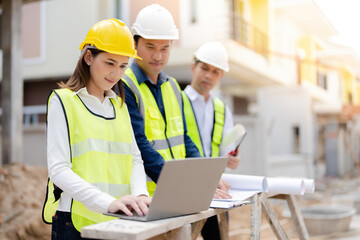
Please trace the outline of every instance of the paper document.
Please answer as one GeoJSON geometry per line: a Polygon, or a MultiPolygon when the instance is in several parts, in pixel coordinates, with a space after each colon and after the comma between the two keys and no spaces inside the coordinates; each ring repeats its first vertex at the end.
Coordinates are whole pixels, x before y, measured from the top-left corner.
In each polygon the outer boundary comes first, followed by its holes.
{"type": "Polygon", "coordinates": [[[230,206],[235,203],[241,201],[247,200],[256,194],[261,192],[265,192],[271,195],[283,194],[298,195],[302,195],[305,193],[313,193],[315,189],[315,184],[313,179],[294,178],[282,177],[269,177],[248,175],[228,174],[222,174],[222,180],[228,183],[231,187],[228,192],[232,197],[231,199],[213,199],[211,206],[212,207],[216,208],[217,205],[221,205],[230,206]],[[224,203],[214,203],[216,202],[222,202],[224,203]]]}
{"type": "Polygon", "coordinates": [[[224,149],[228,147],[232,144],[234,144],[234,146],[237,146],[241,141],[245,135],[246,134],[246,130],[244,126],[241,124],[236,124],[232,130],[223,137],[220,147],[222,149],[224,149]]]}
{"type": "Polygon", "coordinates": [[[223,174],[221,179],[228,183],[231,187],[228,192],[232,197],[232,199],[222,199],[219,201],[241,201],[249,199],[257,193],[262,192],[267,192],[268,188],[267,179],[263,176],[242,175],[234,174],[223,174]]]}
{"type": "Polygon", "coordinates": [[[251,202],[249,201],[221,201],[213,200],[211,203],[210,207],[213,208],[221,208],[228,209],[232,208],[237,207],[248,204],[251,202]]]}

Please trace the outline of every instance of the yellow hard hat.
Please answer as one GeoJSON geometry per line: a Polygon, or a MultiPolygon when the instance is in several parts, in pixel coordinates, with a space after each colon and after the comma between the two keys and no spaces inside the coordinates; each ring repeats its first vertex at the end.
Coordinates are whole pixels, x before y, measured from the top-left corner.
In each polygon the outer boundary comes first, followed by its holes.
{"type": "Polygon", "coordinates": [[[121,21],[117,19],[113,18],[109,19],[103,20],[97,23],[91,28],[87,34],[85,40],[81,44],[79,48],[82,51],[86,45],[94,46],[98,49],[110,53],[129,57],[142,59],[137,55],[137,51],[135,49],[135,45],[132,34],[126,25],[121,21]]]}

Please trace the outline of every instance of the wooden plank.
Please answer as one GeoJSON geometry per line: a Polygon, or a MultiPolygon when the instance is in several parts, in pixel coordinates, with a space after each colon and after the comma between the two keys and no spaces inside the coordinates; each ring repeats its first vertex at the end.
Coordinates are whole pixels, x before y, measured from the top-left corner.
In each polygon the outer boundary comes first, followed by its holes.
{"type": "MultiPolygon", "coordinates": [[[[221,239],[228,239],[228,223],[226,215],[227,209],[210,209],[200,213],[179,217],[147,222],[138,222],[118,219],[89,226],[83,228],[81,233],[82,237],[102,239],[142,240],[143,239],[159,240],[168,239],[189,239],[196,240],[207,218],[218,214],[219,219],[221,239]]],[[[277,239],[284,240],[289,239],[281,225],[275,212],[270,205],[267,194],[261,193],[253,196],[252,200],[251,219],[251,229],[250,240],[259,240],[261,231],[261,212],[264,212],[264,214],[277,239]]],[[[299,225],[299,231],[300,240],[309,240],[308,234],[294,196],[288,195],[279,195],[279,197],[288,201],[291,212],[296,217],[297,225],[299,225]]]]}
{"type": "Polygon", "coordinates": [[[155,237],[148,239],[151,240],[166,240],[170,239],[175,240],[183,240],[190,239],[191,237],[191,224],[187,224],[182,227],[172,230],[168,232],[155,237]]]}
{"type": "Polygon", "coordinates": [[[2,93],[2,104],[1,102],[2,112],[1,122],[2,128],[2,164],[9,164],[13,162],[22,162],[22,142],[23,116],[22,112],[23,102],[23,90],[22,67],[22,56],[21,33],[21,12],[22,0],[2,0],[2,30],[1,34],[3,59],[2,64],[3,64],[2,93]]]}
{"type": "Polygon", "coordinates": [[[270,195],[272,196],[267,195],[268,198],[272,198],[286,200],[286,196],[288,195],[285,194],[278,194],[274,195],[270,195]]]}
{"type": "Polygon", "coordinates": [[[229,239],[228,232],[229,234],[229,229],[228,218],[226,212],[224,212],[217,215],[218,216],[219,228],[221,240],[227,240],[229,239]]]}
{"type": "Polygon", "coordinates": [[[300,210],[298,206],[296,201],[295,196],[291,195],[286,195],[286,199],[290,210],[293,221],[299,235],[299,239],[302,240],[309,240],[309,235],[306,227],[300,210]]]}
{"type": "Polygon", "coordinates": [[[196,222],[192,224],[192,240],[196,240],[200,233],[204,225],[207,220],[208,219],[203,219],[201,220],[196,222]]]}
{"type": "MultiPolygon", "coordinates": [[[[82,228],[81,232],[81,236],[86,238],[107,239],[114,239],[135,240],[148,239],[178,228],[180,228],[186,224],[190,224],[227,211],[226,209],[208,209],[208,210],[195,214],[178,217],[159,220],[147,222],[141,222],[118,219],[113,220],[92,225],[82,228]]],[[[190,235],[189,240],[191,237],[191,233],[190,235]]]]}
{"type": "Polygon", "coordinates": [[[277,215],[270,205],[270,204],[265,193],[262,193],[260,196],[260,200],[262,205],[264,208],[264,214],[268,221],[274,233],[279,240],[287,240],[289,239],[287,235],[281,225],[278,219],[278,217],[277,215]]]}
{"type": "Polygon", "coordinates": [[[261,204],[258,193],[257,195],[256,193],[252,198],[251,215],[251,228],[250,239],[253,240],[258,240],[260,239],[261,225],[261,204]]]}

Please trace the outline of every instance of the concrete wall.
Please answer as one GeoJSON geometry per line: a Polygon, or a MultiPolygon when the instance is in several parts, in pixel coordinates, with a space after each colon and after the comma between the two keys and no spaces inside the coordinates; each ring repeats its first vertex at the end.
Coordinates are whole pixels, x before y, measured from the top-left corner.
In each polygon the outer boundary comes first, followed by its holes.
{"type": "Polygon", "coordinates": [[[62,1],[48,1],[41,3],[44,5],[42,14],[44,15],[42,20],[44,25],[41,30],[45,36],[45,40],[43,44],[45,45],[45,57],[44,61],[37,64],[31,64],[24,67],[24,78],[36,78],[58,76],[70,75],[74,69],[76,63],[80,53],[79,46],[85,37],[92,24],[96,23],[97,17],[94,13],[97,1],[93,0],[82,0],[78,1],[64,0],[62,1]],[[86,7],[86,11],[80,11],[84,5],[86,7]]]}
{"type": "Polygon", "coordinates": [[[313,177],[314,173],[313,167],[314,155],[314,127],[310,96],[308,92],[300,87],[272,87],[260,89],[258,93],[258,114],[260,118],[266,119],[269,123],[267,131],[269,135],[269,155],[268,162],[270,170],[269,174],[273,175],[284,174],[291,176],[313,177]]]}
{"type": "MultiPolygon", "coordinates": [[[[24,126],[23,131],[23,162],[24,164],[40,166],[47,167],[46,150],[46,124],[39,124],[41,125],[24,126]]],[[[0,152],[2,146],[0,143],[0,152]]]]}
{"type": "Polygon", "coordinates": [[[270,152],[272,155],[283,154],[304,153],[313,153],[312,139],[313,135],[312,130],[313,126],[312,117],[311,100],[308,93],[300,87],[271,87],[260,89],[258,93],[258,112],[259,116],[271,120],[270,139],[271,143],[270,148],[270,152]],[[296,143],[295,128],[299,128],[299,143],[296,143]],[[297,144],[299,147],[298,151],[295,149],[297,144]]]}
{"type": "Polygon", "coordinates": [[[27,62],[23,69],[23,75],[25,79],[42,78],[47,78],[71,75],[74,69],[80,53],[79,47],[91,26],[100,20],[100,19],[114,17],[114,11],[109,11],[114,1],[106,0],[99,1],[97,0],[79,0],[75,1],[67,0],[54,0],[52,1],[42,1],[36,4],[41,4],[40,11],[40,37],[42,50],[42,54],[41,58],[35,59],[27,62]]]}
{"type": "Polygon", "coordinates": [[[298,79],[298,68],[296,59],[297,55],[297,39],[301,36],[302,32],[294,21],[293,19],[289,18],[288,14],[284,13],[284,11],[278,9],[274,11],[273,18],[273,23],[272,30],[269,37],[270,41],[270,48],[272,53],[270,56],[271,62],[275,65],[282,68],[282,70],[286,69],[284,75],[286,75],[284,84],[294,84],[298,79]]]}
{"type": "Polygon", "coordinates": [[[180,45],[184,47],[197,46],[206,41],[217,40],[221,41],[222,40],[229,39],[231,30],[231,20],[230,7],[231,1],[203,0],[193,1],[195,0],[186,0],[184,1],[180,1],[180,45]],[[195,16],[196,21],[192,23],[192,15],[195,16]]]}

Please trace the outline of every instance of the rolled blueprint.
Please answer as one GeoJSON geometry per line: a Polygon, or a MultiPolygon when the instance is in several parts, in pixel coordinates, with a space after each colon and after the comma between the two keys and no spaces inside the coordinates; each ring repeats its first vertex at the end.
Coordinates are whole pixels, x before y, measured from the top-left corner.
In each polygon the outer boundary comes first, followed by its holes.
{"type": "Polygon", "coordinates": [[[253,190],[261,192],[267,192],[268,190],[268,184],[266,178],[267,177],[262,176],[244,175],[232,174],[228,174],[224,173],[221,178],[223,180],[229,184],[231,184],[230,185],[232,189],[241,190],[253,190]]]}
{"type": "Polygon", "coordinates": [[[268,184],[268,192],[272,194],[288,194],[303,195],[305,191],[305,184],[303,179],[301,178],[288,178],[282,177],[276,178],[278,177],[269,178],[268,176],[267,180],[268,184]]]}
{"type": "Polygon", "coordinates": [[[223,174],[221,179],[228,183],[231,187],[228,192],[232,197],[231,199],[222,199],[217,201],[230,201],[245,200],[251,197],[260,192],[267,192],[268,188],[267,181],[265,177],[263,176],[241,175],[233,174],[223,174]]]}
{"type": "Polygon", "coordinates": [[[305,193],[314,193],[315,189],[315,181],[312,179],[303,179],[305,184],[305,193]]]}

